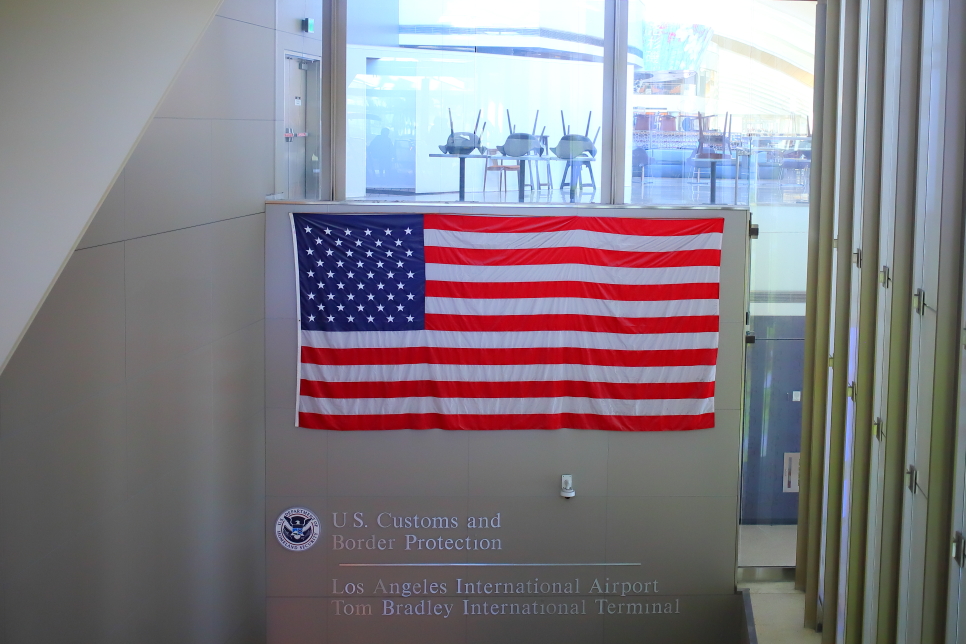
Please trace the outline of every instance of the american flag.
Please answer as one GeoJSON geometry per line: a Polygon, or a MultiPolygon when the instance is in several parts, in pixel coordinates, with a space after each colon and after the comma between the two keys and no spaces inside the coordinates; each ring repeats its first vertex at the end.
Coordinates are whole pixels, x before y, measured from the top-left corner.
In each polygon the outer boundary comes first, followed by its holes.
{"type": "Polygon", "coordinates": [[[297,260],[300,331],[298,423],[300,427],[335,430],[441,429],[456,430],[544,429],[568,428],[631,431],[700,429],[714,427],[714,386],[719,324],[719,274],[723,219],[653,219],[602,217],[511,217],[452,215],[292,215],[297,260]]]}

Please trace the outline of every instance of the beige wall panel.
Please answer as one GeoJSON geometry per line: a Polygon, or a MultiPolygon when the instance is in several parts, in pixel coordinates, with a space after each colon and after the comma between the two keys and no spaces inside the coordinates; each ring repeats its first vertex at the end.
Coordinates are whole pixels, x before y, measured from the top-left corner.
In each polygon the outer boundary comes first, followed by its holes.
{"type": "Polygon", "coordinates": [[[270,407],[288,409],[293,426],[297,391],[297,375],[292,365],[297,364],[298,354],[298,339],[297,320],[290,319],[266,318],[266,405],[270,407]]]}
{"type": "Polygon", "coordinates": [[[128,376],[152,371],[169,361],[204,346],[213,340],[212,284],[211,263],[212,234],[208,227],[196,227],[169,233],[136,239],[125,243],[126,251],[127,360],[128,376]]]}
{"type": "Polygon", "coordinates": [[[207,227],[210,237],[211,297],[213,336],[219,338],[249,326],[264,318],[261,292],[264,284],[264,216],[257,214],[222,221],[207,227]]]}
{"type": "MultiPolygon", "coordinates": [[[[212,353],[209,345],[183,356],[167,361],[145,375],[128,381],[126,458],[127,482],[132,491],[141,492],[164,488],[177,479],[180,485],[200,485],[195,503],[201,503],[208,477],[203,472],[212,459],[213,436],[212,353]]],[[[177,499],[169,498],[172,503],[177,499]]]]}
{"type": "MultiPolygon", "coordinates": [[[[604,617],[596,615],[582,618],[551,616],[514,616],[497,621],[490,616],[472,615],[465,618],[467,632],[466,643],[471,644],[518,641],[533,643],[576,644],[602,644],[604,635],[604,617]]],[[[583,596],[587,610],[596,612],[595,605],[583,596]]],[[[469,602],[495,601],[491,598],[478,598],[469,598],[469,602]]],[[[461,601],[453,610],[462,611],[461,601]]]]}
{"type": "Polygon", "coordinates": [[[131,239],[211,222],[212,200],[211,122],[203,119],[183,119],[155,118],[125,168],[125,212],[124,239],[131,239]]]}
{"type": "Polygon", "coordinates": [[[275,118],[273,106],[274,66],[273,55],[275,35],[271,29],[221,17],[215,18],[157,113],[160,118],[193,118],[271,120],[275,118]]]}
{"type": "MultiPolygon", "coordinates": [[[[220,423],[216,415],[214,430],[215,453],[212,468],[215,474],[217,499],[216,511],[223,520],[238,526],[237,533],[233,533],[229,539],[246,543],[258,550],[258,556],[254,560],[247,555],[236,560],[251,564],[262,559],[264,552],[264,540],[261,527],[250,522],[260,522],[264,512],[265,482],[265,412],[260,410],[247,419],[230,423],[220,423]]],[[[260,583],[247,586],[248,592],[256,591],[254,596],[264,598],[262,566],[240,565],[239,568],[260,583]]]]}
{"type": "Polygon", "coordinates": [[[328,443],[328,493],[332,496],[404,496],[425,497],[466,496],[468,487],[468,454],[469,432],[449,431],[431,429],[419,431],[363,431],[329,432],[328,443]]]}
{"type": "Polygon", "coordinates": [[[326,612],[329,600],[321,598],[296,598],[270,598],[267,605],[268,633],[268,644],[290,644],[295,641],[304,644],[326,644],[327,640],[325,634],[326,612]]]}
{"type": "MultiPolygon", "coordinates": [[[[307,14],[308,6],[307,0],[277,0],[276,29],[281,32],[301,35],[303,33],[301,27],[301,20],[307,17],[312,17],[307,14]]],[[[321,24],[318,20],[316,23],[316,30],[317,34],[321,34],[321,24]]]]}
{"type": "Polygon", "coordinates": [[[579,472],[574,482],[579,487],[581,496],[606,496],[608,480],[607,475],[608,451],[606,442],[598,440],[592,432],[566,429],[557,431],[532,430],[508,432],[468,432],[469,452],[469,496],[525,496],[558,497],[560,474],[579,472]]]}
{"type": "Polygon", "coordinates": [[[121,384],[125,375],[124,354],[124,248],[120,243],[76,252],[52,291],[52,302],[38,314],[14,358],[0,378],[0,416],[5,431],[34,427],[38,418],[77,404],[100,390],[121,384]]]}
{"type": "MultiPolygon", "coordinates": [[[[217,18],[167,108],[184,108],[180,118],[155,118],[104,202],[79,251],[74,253],[0,380],[0,641],[181,642],[265,642],[264,224],[262,199],[273,187],[274,2],[239,0],[223,7],[235,19],[217,18]],[[37,524],[38,507],[64,529],[53,539],[24,539],[23,518],[37,524]]],[[[154,6],[148,14],[136,3],[81,3],[83,18],[56,2],[30,10],[31,70],[45,85],[31,100],[31,112],[43,122],[47,89],[70,92],[70,140],[65,142],[58,122],[51,123],[51,144],[60,147],[53,165],[48,144],[41,163],[29,168],[44,184],[42,193],[23,182],[17,189],[34,200],[27,217],[0,216],[0,261],[19,259],[5,249],[8,242],[27,247],[3,227],[9,221],[45,242],[39,257],[56,256],[57,235],[69,232],[71,207],[90,203],[72,234],[71,247],[172,77],[162,78],[170,47],[184,40],[186,24],[170,24],[158,18],[180,10],[182,22],[208,4],[154,6]],[[152,82],[160,87],[123,151],[117,149],[152,82]],[[95,70],[83,67],[90,50],[110,48],[95,70]],[[57,203],[60,189],[69,190],[70,208],[57,203]],[[87,142],[89,151],[82,157],[70,150],[87,142]],[[45,63],[46,47],[59,62],[45,63]],[[96,195],[89,193],[108,169],[96,195]],[[55,36],[61,23],[70,36],[55,36]]],[[[42,270],[3,265],[24,289],[42,270]]],[[[8,111],[5,103],[0,158],[8,148],[8,111]]],[[[15,196],[0,173],[0,194],[15,196]]],[[[0,62],[0,75],[13,70],[6,55],[0,62]]],[[[34,143],[17,161],[30,164],[34,143]]]]}
{"type": "Polygon", "coordinates": [[[740,425],[739,410],[715,410],[717,428],[683,433],[661,432],[648,433],[646,440],[641,440],[633,433],[612,432],[607,434],[608,462],[608,494],[621,496],[733,496],[738,488],[740,478],[735,466],[739,457],[740,439],[737,429],[740,425]],[[688,446],[682,450],[682,444],[688,446]]]}
{"type": "Polygon", "coordinates": [[[226,120],[212,121],[211,139],[212,143],[212,220],[219,220],[240,215],[264,212],[265,196],[274,192],[274,121],[226,120]]]}
{"type": "Polygon", "coordinates": [[[424,621],[418,629],[405,627],[405,618],[375,618],[362,619],[340,618],[330,615],[328,622],[328,644],[352,644],[356,642],[391,642],[395,644],[423,644],[427,642],[460,642],[464,640],[468,627],[466,618],[455,614],[446,619],[436,618],[424,621]]]}
{"type": "MultiPolygon", "coordinates": [[[[216,434],[222,433],[225,439],[231,439],[229,432],[237,426],[240,432],[248,425],[250,419],[264,410],[264,321],[260,320],[238,331],[212,342],[213,372],[212,390],[214,409],[214,426],[216,434]]],[[[248,448],[250,442],[238,442],[241,447],[248,448]]],[[[225,446],[230,449],[233,441],[226,440],[225,446]]],[[[231,471],[224,474],[231,475],[231,471]]]]}
{"type": "Polygon", "coordinates": [[[145,487],[127,499],[122,520],[127,525],[138,526],[141,538],[124,540],[114,545],[112,554],[119,564],[121,578],[117,594],[113,599],[118,611],[118,641],[137,642],[205,642],[210,635],[210,616],[205,613],[212,608],[211,596],[214,590],[212,579],[218,568],[218,542],[205,536],[218,530],[207,504],[210,492],[202,463],[196,463],[190,468],[178,468],[167,479],[145,487]]]}
{"type": "Polygon", "coordinates": [[[608,561],[641,561],[641,553],[646,553],[639,577],[659,579],[662,594],[732,594],[734,588],[736,540],[736,534],[732,529],[736,509],[736,495],[715,497],[612,497],[608,498],[607,557],[608,561]]]}
{"type": "Polygon", "coordinates": [[[327,454],[328,432],[293,427],[295,425],[294,402],[283,408],[269,407],[266,412],[266,495],[274,497],[302,495],[325,496],[327,489],[327,454]]]}
{"type": "Polygon", "coordinates": [[[218,16],[236,20],[271,29],[275,28],[275,2],[263,0],[223,0],[217,14],[218,16]]]}
{"type": "MultiPolygon", "coordinates": [[[[3,557],[8,564],[3,567],[4,587],[2,601],[5,608],[0,617],[0,640],[7,642],[120,642],[111,636],[114,626],[104,606],[112,600],[115,563],[110,549],[112,536],[85,525],[85,529],[62,530],[54,544],[51,539],[36,539],[31,549],[24,548],[22,531],[15,547],[16,557],[3,557]]],[[[77,425],[94,435],[92,424],[108,423],[109,419],[96,412],[92,417],[87,410],[77,409],[77,425]]],[[[86,511],[96,510],[67,491],[63,502],[80,502],[86,511]]],[[[106,523],[116,521],[119,517],[102,511],[97,513],[98,519],[106,523]]],[[[103,460],[94,460],[96,450],[88,449],[84,454],[100,467],[106,465],[103,460]]],[[[36,505],[18,510],[26,516],[36,515],[36,505]]],[[[80,486],[90,482],[90,477],[81,477],[74,484],[80,486]]],[[[64,517],[56,522],[62,525],[74,525],[64,517]]],[[[122,425],[119,419],[111,427],[120,432],[122,425]]],[[[4,503],[4,511],[15,510],[4,503]]]]}
{"type": "Polygon", "coordinates": [[[0,87],[17,89],[5,93],[0,132],[0,237],[0,301],[4,302],[5,320],[0,329],[0,368],[4,367],[13,350],[84,231],[165,92],[220,3],[216,0],[153,2],[142,0],[100,0],[81,3],[61,0],[42,3],[7,2],[0,6],[0,87]],[[45,145],[36,144],[40,135],[45,145]]]}
{"type": "MultiPolygon", "coordinates": [[[[272,261],[266,262],[265,314],[267,318],[287,318],[293,320],[292,324],[294,329],[296,312],[296,281],[295,268],[294,261],[272,261]]],[[[289,213],[276,211],[266,214],[266,258],[294,257],[292,247],[292,235],[289,213]]]]}
{"type": "MultiPolygon", "coordinates": [[[[41,561],[52,560],[63,566],[65,558],[60,553],[76,537],[89,534],[104,536],[104,530],[116,517],[116,509],[125,492],[121,474],[124,460],[124,391],[120,386],[92,395],[83,402],[52,413],[43,425],[19,431],[0,432],[0,511],[8,524],[23,526],[18,518],[36,515],[39,500],[43,500],[44,514],[49,514],[57,525],[72,527],[62,533],[63,541],[25,539],[23,529],[0,531],[0,556],[4,569],[3,606],[5,610],[31,610],[44,614],[43,593],[33,594],[25,592],[22,585],[35,576],[35,568],[41,561]]],[[[79,559],[97,559],[106,569],[93,572],[88,582],[93,592],[103,593],[110,549],[95,547],[79,559]]],[[[63,601],[68,601],[72,592],[75,600],[82,601],[83,587],[64,589],[63,601]]],[[[14,619],[3,619],[6,624],[15,623],[14,619]]],[[[3,641],[19,641],[15,637],[3,641]]]]}
{"type": "MultiPolygon", "coordinates": [[[[739,641],[739,618],[742,607],[740,596],[705,595],[680,597],[680,614],[656,614],[641,618],[624,615],[605,615],[604,620],[604,644],[631,642],[667,641],[703,643],[708,642],[728,642],[739,641]],[[703,619],[693,619],[694,614],[701,614],[703,619]]],[[[676,598],[661,599],[665,602],[676,598]]]]}

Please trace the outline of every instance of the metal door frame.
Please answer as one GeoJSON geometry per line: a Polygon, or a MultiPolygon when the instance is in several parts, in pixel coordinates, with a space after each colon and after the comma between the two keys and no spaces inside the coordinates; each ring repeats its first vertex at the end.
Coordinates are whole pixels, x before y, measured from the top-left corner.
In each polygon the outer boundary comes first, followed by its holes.
{"type": "MultiPolygon", "coordinates": [[[[326,189],[328,170],[327,157],[323,155],[323,144],[327,141],[322,128],[324,101],[324,77],[323,61],[320,56],[292,50],[286,49],[282,51],[282,71],[284,75],[281,86],[284,94],[288,86],[288,68],[284,61],[291,58],[307,61],[313,64],[315,72],[306,74],[305,92],[305,125],[308,136],[306,142],[306,157],[313,150],[319,160],[318,172],[310,173],[315,175],[313,181],[308,181],[309,163],[306,163],[305,200],[319,200],[326,189]]],[[[288,174],[286,170],[286,195],[288,183],[288,174]]]]}

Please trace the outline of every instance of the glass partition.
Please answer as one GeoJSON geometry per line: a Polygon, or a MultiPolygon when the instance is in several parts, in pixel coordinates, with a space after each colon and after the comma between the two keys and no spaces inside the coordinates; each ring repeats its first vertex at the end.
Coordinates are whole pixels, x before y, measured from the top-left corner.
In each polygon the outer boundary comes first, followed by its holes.
{"type": "Polygon", "coordinates": [[[807,202],[809,185],[815,3],[772,0],[687,0],[671,3],[655,0],[632,0],[629,6],[626,168],[625,173],[625,202],[657,205],[705,205],[797,204],[807,202]]]}
{"type": "Polygon", "coordinates": [[[672,3],[655,0],[631,0],[629,7],[625,172],[625,202],[653,205],[748,205],[761,233],[752,246],[750,315],[749,326],[757,341],[747,346],[742,452],[742,491],[740,516],[739,567],[793,567],[795,562],[805,301],[815,10],[815,3],[771,0],[684,0],[672,3]]]}
{"type": "Polygon", "coordinates": [[[353,0],[348,3],[346,190],[348,199],[472,201],[599,202],[600,161],[605,143],[600,138],[603,94],[604,0],[494,0],[484,3],[461,0],[353,0]]]}

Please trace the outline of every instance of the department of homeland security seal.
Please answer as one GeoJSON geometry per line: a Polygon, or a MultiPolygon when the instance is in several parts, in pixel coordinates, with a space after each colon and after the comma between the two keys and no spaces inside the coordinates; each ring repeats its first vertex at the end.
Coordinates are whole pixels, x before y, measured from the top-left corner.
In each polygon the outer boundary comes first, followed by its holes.
{"type": "Polygon", "coordinates": [[[319,538],[321,529],[320,523],[316,515],[306,508],[294,507],[283,512],[279,517],[276,523],[275,532],[278,542],[287,549],[294,551],[302,551],[311,548],[319,538]]]}

